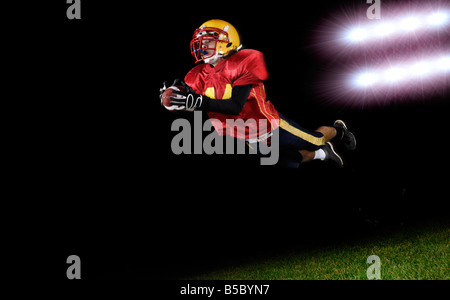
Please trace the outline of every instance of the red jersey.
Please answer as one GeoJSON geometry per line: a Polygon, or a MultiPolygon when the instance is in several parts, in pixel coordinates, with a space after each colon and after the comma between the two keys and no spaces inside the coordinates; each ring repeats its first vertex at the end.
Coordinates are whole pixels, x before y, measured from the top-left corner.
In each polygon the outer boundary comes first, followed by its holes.
{"type": "Polygon", "coordinates": [[[213,99],[226,100],[231,98],[232,94],[232,87],[242,85],[253,85],[248,98],[241,112],[236,116],[213,112],[207,112],[215,129],[219,135],[228,135],[239,138],[252,139],[260,137],[279,127],[279,115],[272,103],[266,99],[265,89],[263,83],[268,77],[264,58],[261,52],[254,50],[247,49],[240,51],[219,63],[214,68],[209,64],[202,64],[195,67],[185,76],[185,81],[197,94],[201,94],[213,99]],[[246,125],[239,125],[239,122],[234,122],[234,126],[227,126],[226,120],[243,120],[246,125]],[[261,120],[266,120],[267,126],[258,126],[261,120]]]}

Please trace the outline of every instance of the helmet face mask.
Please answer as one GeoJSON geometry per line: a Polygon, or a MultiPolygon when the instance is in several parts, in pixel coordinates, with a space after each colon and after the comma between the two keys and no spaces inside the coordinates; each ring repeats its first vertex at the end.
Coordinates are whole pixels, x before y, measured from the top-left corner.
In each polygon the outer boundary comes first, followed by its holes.
{"type": "Polygon", "coordinates": [[[195,59],[196,59],[196,63],[200,61],[206,61],[216,57],[224,56],[226,46],[229,42],[228,33],[224,31],[217,28],[207,27],[201,27],[195,31],[193,38],[191,42],[191,52],[195,59]]]}
{"type": "Polygon", "coordinates": [[[231,51],[240,49],[240,38],[235,28],[228,22],[220,20],[210,20],[205,23],[195,31],[190,44],[191,53],[196,60],[195,63],[202,61],[212,64],[220,58],[231,54],[231,51]]]}

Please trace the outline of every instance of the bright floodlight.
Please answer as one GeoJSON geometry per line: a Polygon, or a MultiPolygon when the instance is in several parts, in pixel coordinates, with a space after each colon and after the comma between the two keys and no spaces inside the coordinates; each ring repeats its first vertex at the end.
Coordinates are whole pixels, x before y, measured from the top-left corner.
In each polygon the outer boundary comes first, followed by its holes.
{"type": "Polygon", "coordinates": [[[431,14],[427,19],[428,23],[434,26],[439,26],[443,25],[449,21],[449,14],[444,12],[438,12],[431,14]]]}
{"type": "Polygon", "coordinates": [[[431,70],[431,67],[429,63],[422,61],[423,62],[419,62],[413,65],[412,64],[411,71],[410,69],[412,75],[417,76],[424,76],[428,74],[431,70]]]}
{"type": "Polygon", "coordinates": [[[394,67],[389,69],[385,72],[385,80],[387,80],[389,82],[394,83],[399,81],[403,79],[405,79],[406,73],[405,75],[405,71],[398,67],[394,67]]]}
{"type": "Polygon", "coordinates": [[[450,25],[450,12],[446,11],[438,11],[427,14],[417,14],[400,17],[392,18],[388,20],[384,20],[379,23],[371,24],[370,23],[364,24],[350,30],[346,34],[346,40],[352,43],[369,42],[382,38],[391,37],[394,35],[399,34],[412,33],[417,34],[423,30],[432,29],[436,29],[450,25]]]}
{"type": "Polygon", "coordinates": [[[421,24],[419,18],[415,17],[407,17],[401,21],[401,28],[407,31],[413,31],[419,28],[421,24]]]}
{"type": "Polygon", "coordinates": [[[435,28],[440,28],[450,24],[450,13],[446,11],[440,11],[427,14],[420,14],[410,15],[402,17],[392,18],[389,20],[384,20],[380,23],[376,24],[363,24],[347,32],[346,37],[347,41],[356,44],[362,42],[370,42],[382,38],[390,37],[399,33],[418,33],[424,29],[435,28]]]}
{"type": "Polygon", "coordinates": [[[376,26],[374,30],[377,35],[381,37],[385,37],[389,35],[395,31],[395,29],[393,25],[388,23],[383,23],[377,26],[376,26]]]}
{"type": "Polygon", "coordinates": [[[449,56],[441,58],[438,62],[438,67],[442,70],[446,71],[450,71],[450,54],[449,56]]]}
{"type": "Polygon", "coordinates": [[[394,65],[384,68],[371,68],[369,72],[360,73],[355,75],[354,85],[359,88],[363,88],[388,85],[395,88],[397,84],[402,85],[408,82],[413,82],[419,80],[423,82],[424,79],[431,80],[443,71],[447,73],[450,72],[450,55],[443,55],[445,56],[432,57],[414,62],[414,61],[407,63],[394,65]]]}
{"type": "Polygon", "coordinates": [[[363,73],[356,77],[356,84],[361,87],[367,87],[372,85],[378,81],[376,74],[369,72],[365,72],[367,73],[363,73]]]}
{"type": "Polygon", "coordinates": [[[353,30],[348,34],[348,38],[350,41],[357,42],[364,40],[367,36],[367,32],[364,30],[360,28],[357,28],[353,30]]]}

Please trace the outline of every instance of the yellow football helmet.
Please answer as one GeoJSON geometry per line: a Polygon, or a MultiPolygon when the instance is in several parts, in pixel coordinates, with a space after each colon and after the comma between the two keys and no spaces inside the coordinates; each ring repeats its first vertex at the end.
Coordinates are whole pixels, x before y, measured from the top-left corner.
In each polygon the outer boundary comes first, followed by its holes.
{"type": "Polygon", "coordinates": [[[223,20],[213,19],[202,24],[195,32],[190,45],[192,54],[196,60],[196,63],[203,61],[206,63],[212,63],[220,57],[224,57],[228,55],[233,51],[239,51],[242,46],[238,32],[233,25],[223,20]]]}

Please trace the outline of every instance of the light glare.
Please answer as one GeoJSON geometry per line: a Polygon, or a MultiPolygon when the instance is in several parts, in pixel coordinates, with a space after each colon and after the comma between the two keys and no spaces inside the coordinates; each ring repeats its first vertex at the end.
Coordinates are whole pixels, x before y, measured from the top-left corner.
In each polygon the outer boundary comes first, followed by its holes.
{"type": "Polygon", "coordinates": [[[387,81],[392,83],[397,82],[405,78],[405,76],[404,72],[401,68],[396,67],[389,69],[385,74],[385,78],[387,81]]]}
{"type": "Polygon", "coordinates": [[[390,19],[386,21],[384,20],[379,24],[374,25],[360,26],[349,31],[346,36],[347,40],[352,43],[356,43],[364,41],[371,41],[378,38],[382,38],[399,33],[416,33],[420,30],[430,28],[440,28],[450,24],[450,14],[445,11],[438,11],[430,14],[419,14],[390,19]]]}
{"type": "Polygon", "coordinates": [[[384,23],[379,25],[375,28],[375,31],[378,36],[384,37],[389,35],[394,32],[394,27],[392,24],[384,23]]]}
{"type": "Polygon", "coordinates": [[[413,31],[419,28],[421,24],[419,19],[416,17],[407,17],[401,21],[401,28],[407,31],[413,31]]]}
{"type": "Polygon", "coordinates": [[[372,85],[378,81],[377,78],[377,77],[374,73],[368,72],[361,74],[358,76],[356,81],[358,86],[365,87],[371,86],[372,85]]]}
{"type": "Polygon", "coordinates": [[[379,85],[381,86],[387,84],[402,83],[409,81],[418,79],[422,80],[425,78],[434,76],[443,70],[446,72],[450,71],[450,55],[433,58],[408,63],[408,64],[391,66],[385,69],[373,69],[369,72],[366,72],[356,75],[355,84],[358,88],[367,88],[375,85],[379,85]]]}
{"type": "Polygon", "coordinates": [[[350,40],[356,42],[364,40],[367,36],[367,34],[365,30],[358,28],[353,30],[349,33],[348,37],[350,40]]]}
{"type": "Polygon", "coordinates": [[[450,54],[449,56],[441,58],[438,63],[438,67],[443,70],[446,71],[450,71],[450,54]]]}
{"type": "Polygon", "coordinates": [[[431,70],[431,67],[429,63],[425,62],[419,62],[415,64],[411,67],[411,69],[412,75],[419,76],[424,76],[428,74],[431,70]]]}
{"type": "Polygon", "coordinates": [[[428,23],[432,25],[437,26],[443,25],[448,22],[449,18],[449,16],[447,13],[443,12],[438,12],[431,14],[428,18],[428,23]]]}

